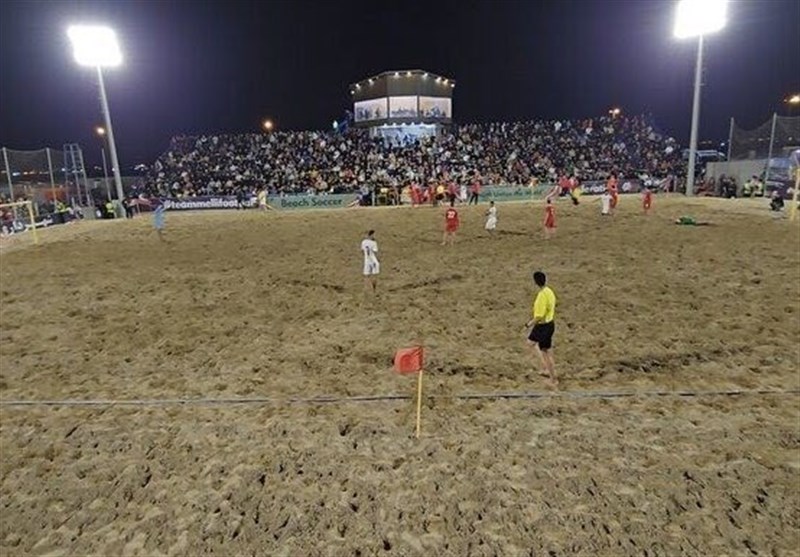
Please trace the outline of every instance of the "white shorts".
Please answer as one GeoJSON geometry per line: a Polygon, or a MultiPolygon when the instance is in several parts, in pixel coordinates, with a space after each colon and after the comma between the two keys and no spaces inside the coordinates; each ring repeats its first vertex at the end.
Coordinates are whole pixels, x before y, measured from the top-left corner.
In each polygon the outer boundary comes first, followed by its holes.
{"type": "Polygon", "coordinates": [[[497,219],[495,218],[490,218],[486,220],[485,229],[488,230],[495,230],[497,225],[497,219]]]}
{"type": "Polygon", "coordinates": [[[380,272],[380,264],[377,260],[373,262],[365,262],[363,272],[364,276],[369,276],[378,275],[380,272]]]}

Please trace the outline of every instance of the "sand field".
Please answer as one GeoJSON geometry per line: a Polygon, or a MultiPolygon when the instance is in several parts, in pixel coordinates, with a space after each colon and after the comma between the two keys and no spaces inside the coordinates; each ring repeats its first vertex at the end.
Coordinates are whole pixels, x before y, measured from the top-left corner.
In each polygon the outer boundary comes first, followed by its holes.
{"type": "Polygon", "coordinates": [[[763,201],[658,199],[648,218],[638,212],[638,199],[625,198],[615,218],[602,218],[596,201],[585,197],[580,207],[558,203],[559,235],[547,242],[540,237],[541,204],[499,205],[499,235],[488,239],[483,230],[483,208],[462,208],[463,232],[454,248],[440,247],[443,210],[398,208],[286,213],[218,212],[167,215],[166,243],[160,243],[145,218],[118,222],[86,222],[43,231],[40,247],[15,237],[0,246],[0,554],[5,555],[756,555],[800,555],[800,236],[797,225],[770,217],[763,201]],[[542,382],[523,343],[535,269],[544,269],[559,299],[555,351],[562,382],[555,391],[542,382]],[[420,341],[427,347],[423,437],[413,439],[415,379],[391,373],[393,350],[420,341]],[[376,228],[383,270],[376,299],[364,296],[358,243],[367,228],[376,228]],[[24,406],[9,401],[69,400],[121,401],[93,406],[24,406]],[[678,227],[671,220],[686,213],[716,223],[709,227],[678,227]],[[464,398],[462,394],[533,393],[532,398],[464,398]],[[386,400],[322,402],[307,399],[383,396],[386,400]],[[193,403],[157,403],[186,398],[193,403]]]}

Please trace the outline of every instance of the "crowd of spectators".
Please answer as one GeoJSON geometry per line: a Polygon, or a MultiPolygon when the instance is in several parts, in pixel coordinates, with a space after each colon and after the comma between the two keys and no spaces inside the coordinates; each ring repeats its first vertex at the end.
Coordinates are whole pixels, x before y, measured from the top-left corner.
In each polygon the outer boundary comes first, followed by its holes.
{"type": "Polygon", "coordinates": [[[272,195],[308,193],[344,193],[375,186],[402,186],[412,183],[422,184],[445,177],[450,181],[468,183],[477,174],[484,184],[530,184],[532,180],[554,183],[561,174],[574,174],[582,181],[605,178],[612,172],[623,178],[649,177],[664,178],[682,173],[681,151],[675,140],[658,132],[647,116],[606,116],[593,119],[457,125],[432,138],[387,141],[370,137],[366,130],[352,129],[345,133],[321,132],[277,132],[257,134],[184,136],[174,138],[168,151],[160,157],[149,171],[145,181],[145,193],[164,196],[236,195],[264,188],[272,195]]]}

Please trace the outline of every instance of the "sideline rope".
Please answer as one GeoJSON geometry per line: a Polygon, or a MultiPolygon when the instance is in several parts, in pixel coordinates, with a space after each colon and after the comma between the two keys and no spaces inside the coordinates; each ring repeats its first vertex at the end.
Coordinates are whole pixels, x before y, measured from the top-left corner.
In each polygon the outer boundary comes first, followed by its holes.
{"type": "MultiPolygon", "coordinates": [[[[45,406],[52,407],[87,406],[155,406],[178,405],[207,406],[241,405],[322,404],[386,402],[412,400],[412,395],[366,395],[345,397],[327,396],[306,398],[298,397],[278,398],[262,397],[240,398],[185,398],[163,399],[87,399],[37,400],[0,400],[0,407],[22,407],[45,406]]],[[[430,395],[426,398],[438,400],[535,399],[600,399],[666,397],[689,398],[731,396],[793,396],[800,395],[800,389],[777,390],[763,389],[749,390],[663,391],[620,392],[586,391],[532,392],[471,393],[450,395],[430,395]]]]}

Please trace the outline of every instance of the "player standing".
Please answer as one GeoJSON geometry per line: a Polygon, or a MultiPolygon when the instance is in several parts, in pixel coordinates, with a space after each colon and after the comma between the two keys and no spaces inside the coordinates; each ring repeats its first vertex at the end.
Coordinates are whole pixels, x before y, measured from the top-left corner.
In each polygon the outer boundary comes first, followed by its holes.
{"type": "Polygon", "coordinates": [[[454,207],[458,194],[458,189],[455,181],[448,179],[447,188],[447,196],[449,203],[450,207],[454,207]]]}
{"type": "Polygon", "coordinates": [[[259,210],[263,212],[269,210],[273,210],[273,208],[269,205],[268,200],[268,196],[266,188],[259,188],[257,195],[259,210]]]}
{"type": "Polygon", "coordinates": [[[601,211],[601,215],[606,216],[611,216],[611,206],[612,198],[609,192],[605,191],[600,197],[602,207],[601,211]]]}
{"type": "Polygon", "coordinates": [[[615,210],[618,203],[618,181],[616,175],[612,173],[609,177],[606,184],[606,190],[611,197],[611,202],[610,206],[612,215],[615,210]]]}
{"type": "Polygon", "coordinates": [[[485,225],[485,230],[489,232],[490,236],[494,236],[497,224],[497,210],[494,201],[490,201],[490,205],[488,210],[486,211],[486,215],[487,219],[485,225]]]}
{"type": "Polygon", "coordinates": [[[550,197],[546,201],[545,214],[544,223],[543,221],[545,239],[548,239],[554,235],[556,231],[555,208],[550,197]]]}
{"type": "Polygon", "coordinates": [[[153,225],[158,235],[160,241],[164,242],[163,231],[165,224],[165,215],[166,207],[164,201],[160,199],[151,200],[151,206],[153,206],[153,225]]]}
{"type": "Polygon", "coordinates": [[[460,224],[458,212],[453,206],[447,209],[445,216],[445,231],[443,237],[442,245],[448,244],[453,245],[455,242],[455,236],[460,224]]]}
{"type": "Polygon", "coordinates": [[[481,188],[480,176],[476,174],[473,178],[470,188],[470,197],[467,205],[473,204],[473,200],[476,206],[479,202],[479,199],[481,188]]]}
{"type": "Polygon", "coordinates": [[[532,327],[528,337],[528,344],[534,353],[538,355],[544,369],[543,375],[549,378],[553,385],[557,385],[558,381],[555,371],[554,357],[552,351],[552,340],[555,329],[554,319],[555,315],[556,297],[552,289],[546,285],[546,275],[540,271],[533,273],[534,282],[538,290],[532,308],[532,319],[526,323],[525,328],[532,327]]]}
{"type": "Polygon", "coordinates": [[[645,188],[643,192],[642,203],[644,215],[648,215],[650,210],[652,206],[652,192],[649,188],[645,188]]]}
{"type": "Polygon", "coordinates": [[[380,271],[380,265],[377,257],[378,249],[378,245],[374,238],[375,230],[369,230],[366,236],[361,243],[361,250],[364,256],[364,261],[363,274],[365,278],[365,286],[367,293],[375,293],[377,288],[377,277],[380,271]]]}

